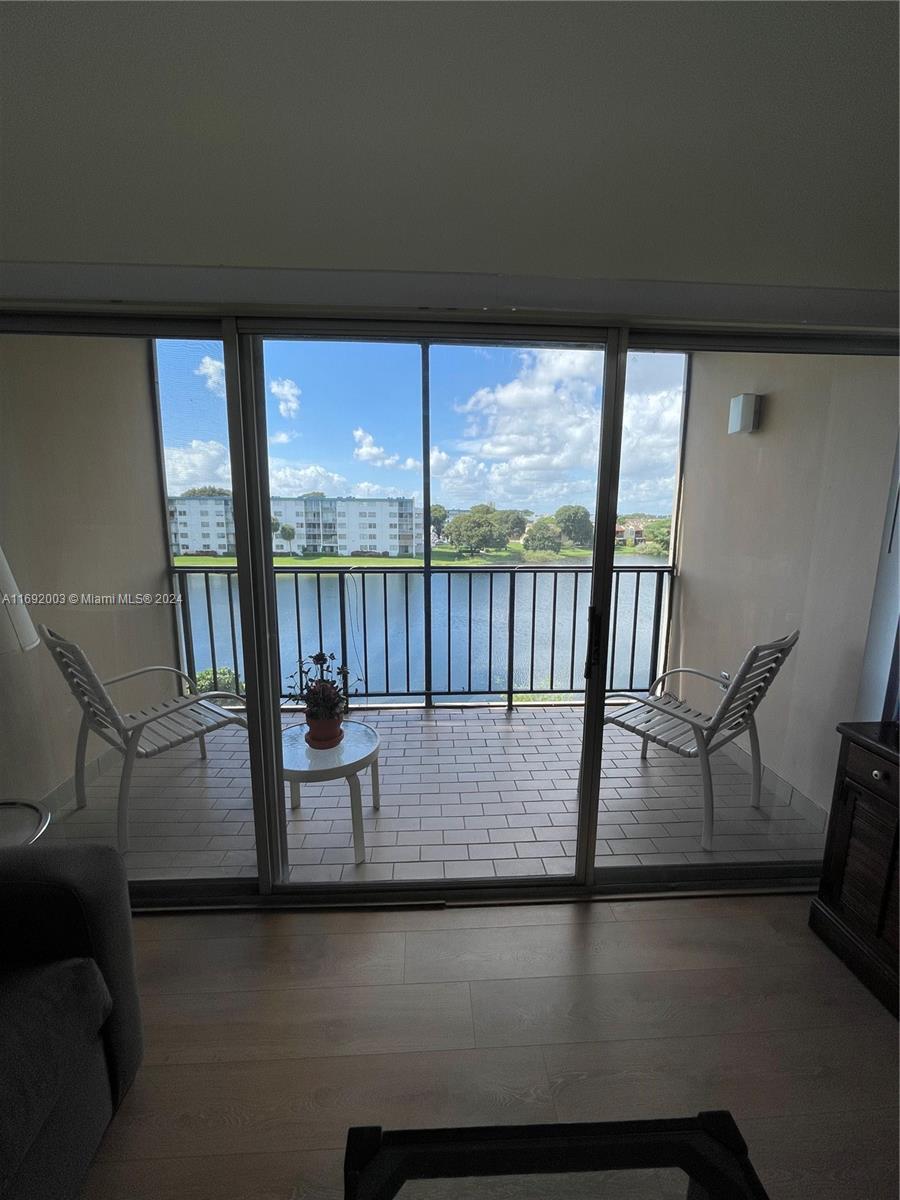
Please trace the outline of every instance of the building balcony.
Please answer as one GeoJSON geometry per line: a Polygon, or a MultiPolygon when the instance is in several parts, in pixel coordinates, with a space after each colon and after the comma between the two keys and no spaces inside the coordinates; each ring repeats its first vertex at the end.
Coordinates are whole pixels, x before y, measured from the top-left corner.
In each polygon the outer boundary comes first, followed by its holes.
{"type": "MultiPolygon", "coordinates": [[[[350,667],[353,715],[375,727],[380,736],[381,809],[373,811],[368,774],[362,778],[367,853],[364,865],[354,863],[348,792],[344,780],[302,787],[302,810],[285,809],[291,881],[310,884],[558,877],[573,874],[583,716],[584,629],[591,572],[586,568],[435,569],[430,584],[430,636],[425,638],[423,569],[376,567],[350,570],[278,567],[275,574],[283,693],[300,658],[324,648],[350,667]]],[[[610,726],[606,728],[595,855],[598,868],[781,862],[821,858],[824,836],[818,823],[767,791],[760,809],[751,808],[749,774],[723,752],[713,757],[717,818],[713,851],[700,850],[701,788],[698,763],[654,747],[642,762],[638,739],[610,726]]],[[[248,744],[245,732],[234,726],[209,737],[207,761],[192,744],[136,765],[130,808],[132,837],[125,861],[132,879],[255,875],[256,865],[248,744]]],[[[226,568],[174,570],[180,605],[183,664],[192,676],[204,671],[207,686],[242,690],[236,573],[226,568]]],[[[669,567],[617,567],[613,590],[613,630],[606,688],[646,692],[663,654],[669,567]]],[[[120,759],[114,755],[88,787],[88,806],[53,824],[50,837],[113,841],[120,759]]],[[[287,706],[281,716],[285,726],[303,718],[287,706]]]]}
{"type": "MultiPolygon", "coordinates": [[[[373,811],[368,776],[362,777],[366,863],[354,864],[348,791],[343,781],[302,787],[302,809],[293,811],[285,802],[291,880],[297,884],[556,877],[573,874],[582,706],[537,704],[503,708],[366,708],[352,715],[372,725],[380,734],[381,809],[373,811]]],[[[774,863],[822,857],[823,831],[769,792],[760,810],[750,807],[748,774],[723,754],[712,757],[718,807],[715,848],[706,854],[698,847],[702,806],[698,764],[654,747],[642,763],[638,739],[613,728],[605,736],[596,855],[598,868],[754,862],[774,863]]],[[[125,860],[131,879],[255,876],[256,862],[247,736],[233,726],[210,737],[205,762],[190,745],[136,765],[130,805],[131,837],[125,860]]],[[[46,836],[61,841],[114,841],[119,758],[88,784],[88,806],[51,825],[46,836]]],[[[301,719],[286,713],[286,724],[301,719]]]]}

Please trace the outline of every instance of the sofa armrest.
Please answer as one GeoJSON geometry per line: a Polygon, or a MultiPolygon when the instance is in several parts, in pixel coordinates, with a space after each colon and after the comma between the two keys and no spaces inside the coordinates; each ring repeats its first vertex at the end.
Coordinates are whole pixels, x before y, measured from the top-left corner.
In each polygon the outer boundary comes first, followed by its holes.
{"type": "Polygon", "coordinates": [[[0,850],[0,967],[24,966],[75,957],[89,957],[95,959],[113,1000],[113,1009],[104,1029],[113,1101],[118,1105],[134,1078],[143,1052],[141,1019],[135,972],[128,887],[122,859],[112,847],[101,845],[66,846],[40,844],[0,850]]]}

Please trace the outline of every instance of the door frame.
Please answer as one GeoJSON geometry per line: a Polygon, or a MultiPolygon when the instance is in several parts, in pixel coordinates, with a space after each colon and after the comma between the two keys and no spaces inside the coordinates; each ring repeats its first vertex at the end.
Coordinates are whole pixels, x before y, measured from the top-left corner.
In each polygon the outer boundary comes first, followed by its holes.
{"type": "MultiPolygon", "coordinates": [[[[241,305],[154,305],[150,313],[138,303],[112,314],[86,302],[79,307],[27,302],[0,306],[0,333],[140,338],[221,339],[255,333],[284,333],[294,328],[329,336],[422,340],[423,336],[442,342],[494,342],[502,340],[557,342],[611,343],[610,333],[626,333],[621,314],[601,317],[531,310],[527,324],[514,310],[465,313],[436,310],[398,310],[389,318],[346,315],[263,318],[242,315],[241,305]]],[[[814,330],[794,323],[766,326],[698,320],[693,323],[639,319],[626,330],[631,350],[756,352],[897,357],[898,349],[896,330],[820,326],[814,330]]],[[[591,881],[589,875],[530,883],[474,881],[458,899],[466,902],[581,898],[641,890],[648,893],[742,887],[748,889],[794,887],[810,891],[819,875],[816,863],[729,865],[721,868],[699,867],[683,878],[674,879],[666,868],[641,868],[639,880],[626,869],[615,882],[591,881]]],[[[271,869],[279,842],[266,827],[264,836],[271,839],[265,872],[261,866],[259,879],[140,881],[130,884],[133,905],[139,909],[210,907],[309,907],[338,903],[353,907],[390,902],[391,895],[360,884],[336,894],[336,888],[274,889],[271,869]]],[[[265,732],[255,720],[249,727],[251,760],[271,789],[278,769],[276,756],[264,747],[265,732]]],[[[459,881],[443,881],[439,887],[413,885],[392,897],[403,903],[443,904],[459,881]]],[[[254,622],[267,607],[264,577],[253,576],[239,554],[238,576],[247,572],[246,592],[254,622]]],[[[254,538],[252,513],[261,511],[260,496],[248,487],[244,521],[245,552],[254,538]]],[[[247,352],[238,353],[238,374],[232,366],[225,383],[233,394],[247,352]]],[[[237,405],[242,423],[251,417],[242,379],[237,405]]],[[[579,790],[589,789],[601,759],[596,752],[579,790]]],[[[266,685],[260,677],[253,688],[261,698],[266,685]]],[[[239,474],[249,479],[254,469],[248,462],[239,474]]]]}
{"type": "MultiPolygon", "coordinates": [[[[481,344],[517,346],[574,345],[604,352],[597,472],[594,544],[592,548],[590,612],[603,615],[590,619],[579,780],[575,868],[572,876],[543,880],[536,876],[525,885],[541,893],[567,887],[583,894],[592,884],[602,750],[602,720],[607,646],[621,437],[627,331],[482,324],[423,329],[418,322],[322,322],[253,320],[229,323],[225,381],[236,422],[232,437],[243,441],[240,463],[233,454],[234,468],[241,471],[242,537],[236,535],[241,606],[250,605],[250,646],[245,639],[245,663],[249,651],[266,656],[256,680],[254,725],[256,748],[251,760],[261,894],[329,895],[352,898],[362,891],[383,899],[437,891],[443,895],[507,889],[508,880],[489,879],[324,884],[291,884],[281,777],[280,698],[275,589],[268,532],[269,500],[263,342],[267,336],[282,340],[400,342],[421,347],[421,401],[423,510],[430,501],[430,351],[433,346],[481,344]],[[241,543],[246,560],[241,571],[241,543]]],[[[426,707],[430,707],[433,693],[429,647],[431,563],[430,543],[426,534],[423,547],[426,707]]]]}
{"type": "Polygon", "coordinates": [[[585,668],[586,688],[583,719],[581,764],[579,776],[575,871],[576,885],[587,890],[593,882],[603,750],[603,720],[612,607],[611,603],[628,342],[628,329],[609,329],[605,361],[598,468],[587,653],[585,668]]]}

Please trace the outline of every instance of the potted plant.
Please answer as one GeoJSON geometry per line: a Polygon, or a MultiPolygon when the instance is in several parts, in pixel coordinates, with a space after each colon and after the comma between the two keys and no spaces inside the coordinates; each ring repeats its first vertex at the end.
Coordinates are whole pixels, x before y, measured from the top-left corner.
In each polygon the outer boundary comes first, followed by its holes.
{"type": "Polygon", "coordinates": [[[343,718],[348,709],[346,686],[349,673],[345,666],[334,667],[334,655],[321,651],[300,662],[298,672],[290,678],[296,689],[287,695],[289,700],[305,704],[308,729],[305,738],[310,746],[317,749],[331,748],[339,744],[344,735],[341,726],[343,718]]]}

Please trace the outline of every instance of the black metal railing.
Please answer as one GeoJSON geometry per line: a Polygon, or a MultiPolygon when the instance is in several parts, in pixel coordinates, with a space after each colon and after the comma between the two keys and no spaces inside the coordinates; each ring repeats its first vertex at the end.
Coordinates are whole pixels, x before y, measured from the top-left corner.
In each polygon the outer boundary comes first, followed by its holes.
{"type": "MultiPolygon", "coordinates": [[[[405,699],[426,704],[463,698],[504,701],[571,698],[583,693],[591,567],[584,566],[432,567],[427,577],[423,568],[377,567],[298,567],[274,567],[282,697],[291,691],[290,679],[302,658],[323,649],[350,669],[350,690],[360,700],[405,699]]],[[[180,595],[180,634],[184,668],[193,676],[207,671],[212,686],[242,691],[243,679],[237,577],[234,567],[173,568],[174,587],[180,595]]],[[[607,691],[646,692],[658,671],[661,641],[668,619],[671,566],[614,566],[610,640],[606,678],[607,691]]]]}

